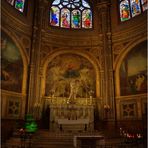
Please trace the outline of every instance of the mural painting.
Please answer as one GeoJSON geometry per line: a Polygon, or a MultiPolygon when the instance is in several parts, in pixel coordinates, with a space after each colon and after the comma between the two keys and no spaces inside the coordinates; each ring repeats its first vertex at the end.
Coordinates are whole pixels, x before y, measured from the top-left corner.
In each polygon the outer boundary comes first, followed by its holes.
{"type": "Polygon", "coordinates": [[[1,36],[1,88],[5,90],[19,92],[21,92],[22,88],[22,82],[23,68],[23,64],[21,56],[19,50],[15,44],[12,40],[7,34],[2,31],[1,36]]]}
{"type": "Polygon", "coordinates": [[[137,94],[146,93],[147,91],[147,43],[146,41],[141,43],[132,49],[124,59],[121,65],[120,70],[120,92],[122,96],[127,95],[133,95],[137,94]]]}
{"type": "Polygon", "coordinates": [[[49,63],[46,73],[46,88],[45,95],[47,96],[56,97],[60,97],[79,98],[84,98],[91,97],[89,96],[95,97],[95,85],[96,87],[95,78],[96,78],[94,69],[92,65],[89,61],[82,57],[77,55],[71,54],[62,54],[64,55],[60,55],[53,59],[52,62],[49,63]]]}

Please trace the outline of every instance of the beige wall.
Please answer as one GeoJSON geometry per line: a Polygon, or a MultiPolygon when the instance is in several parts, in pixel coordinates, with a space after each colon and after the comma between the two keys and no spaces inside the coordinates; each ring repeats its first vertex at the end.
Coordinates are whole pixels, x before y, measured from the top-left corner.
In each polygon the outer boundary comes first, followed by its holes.
{"type": "Polygon", "coordinates": [[[111,18],[112,34],[112,42],[113,62],[113,66],[115,73],[115,95],[117,111],[117,119],[122,120],[133,119],[141,119],[143,114],[145,113],[143,107],[144,109],[144,103],[146,103],[146,94],[138,95],[124,96],[120,96],[120,92],[119,71],[120,66],[123,59],[128,53],[130,51],[137,45],[142,42],[142,41],[147,40],[147,20],[146,11],[142,14],[133,18],[131,18],[131,20],[123,22],[120,22],[119,8],[118,7],[117,1],[114,1],[112,0],[111,14],[111,18]],[[125,119],[123,116],[123,112],[124,112],[123,108],[124,104],[128,106],[128,104],[132,104],[135,106],[133,110],[134,110],[135,117],[128,117],[125,119]]]}
{"type": "MultiPolygon", "coordinates": [[[[92,63],[96,70],[97,76],[96,88],[97,88],[98,109],[101,114],[101,118],[103,119],[104,108],[102,107],[106,104],[109,104],[114,111],[114,101],[114,88],[117,93],[119,89],[119,75],[118,71],[121,63],[120,59],[125,56],[125,52],[129,51],[137,44],[146,39],[146,12],[126,22],[121,23],[119,18],[119,14],[117,2],[113,0],[111,5],[106,1],[102,3],[93,2],[94,6],[93,7],[94,12],[93,17],[93,29],[89,30],[75,30],[57,29],[53,27],[49,26],[49,15],[48,17],[49,4],[46,0],[42,1],[37,9],[35,17],[34,27],[32,27],[33,23],[33,11],[34,13],[33,1],[28,1],[28,5],[27,14],[22,15],[3,0],[2,3],[2,29],[9,33],[12,38],[17,38],[17,44],[20,44],[20,48],[24,51],[24,56],[27,60],[26,64],[30,66],[29,75],[27,75],[24,79],[30,84],[24,83],[26,91],[29,85],[28,93],[29,103],[29,108],[33,108],[35,103],[42,103],[44,96],[44,84],[46,76],[46,68],[50,60],[54,57],[64,53],[66,54],[71,53],[85,57],[92,63]],[[115,89],[113,86],[113,72],[115,72],[115,89]],[[111,12],[111,19],[109,19],[108,10],[109,6],[111,6],[110,12],[111,12]],[[26,77],[29,76],[29,82],[26,77]],[[33,30],[33,36],[31,35],[33,30]],[[32,59],[30,62],[30,58],[32,59]]],[[[142,115],[142,108],[143,106],[142,101],[137,100],[137,96],[130,96],[126,97],[126,101],[134,100],[137,107],[135,113],[140,107],[141,111],[136,114],[135,119],[140,119],[142,115]]],[[[125,99],[116,93],[115,96],[117,108],[117,118],[122,120],[122,113],[120,101],[121,102],[125,99]]],[[[8,108],[6,100],[7,92],[2,91],[3,101],[3,117],[6,117],[6,112],[8,108]]],[[[17,94],[13,94],[13,92],[9,92],[10,96],[16,95],[21,96],[23,102],[20,104],[23,104],[25,98],[26,93],[17,94]]],[[[17,117],[23,117],[24,111],[20,111],[20,115],[17,117]]],[[[114,120],[114,112],[110,118],[114,120]]],[[[20,109],[25,110],[25,106],[20,109]]],[[[145,93],[144,96],[145,101],[145,93]]],[[[31,110],[27,110],[31,112],[31,110]]]]}

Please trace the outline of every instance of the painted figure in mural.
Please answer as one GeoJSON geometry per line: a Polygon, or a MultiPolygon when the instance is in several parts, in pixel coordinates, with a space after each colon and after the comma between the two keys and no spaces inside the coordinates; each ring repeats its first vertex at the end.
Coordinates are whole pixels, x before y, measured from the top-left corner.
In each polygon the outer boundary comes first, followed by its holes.
{"type": "Polygon", "coordinates": [[[62,72],[63,72],[61,68],[60,67],[60,66],[55,65],[55,66],[50,68],[50,77],[52,77],[51,83],[52,87],[50,90],[50,95],[53,97],[61,95],[59,94],[64,94],[65,90],[65,86],[64,85],[66,84],[63,84],[64,77],[62,76],[62,72]]]}
{"type": "Polygon", "coordinates": [[[64,13],[63,13],[61,17],[62,21],[62,27],[70,28],[69,27],[69,23],[67,19],[68,19],[68,14],[64,13]]]}
{"type": "Polygon", "coordinates": [[[58,22],[58,20],[56,12],[52,9],[51,10],[51,23],[50,21],[51,25],[56,25],[58,22]]]}
{"type": "Polygon", "coordinates": [[[80,70],[80,79],[83,86],[83,92],[85,92],[85,97],[87,98],[89,95],[89,91],[91,90],[90,85],[91,87],[91,81],[92,81],[90,76],[90,72],[89,68],[85,67],[84,68],[80,70]]]}
{"type": "Polygon", "coordinates": [[[134,80],[130,79],[132,80],[129,80],[130,90],[134,95],[136,93],[136,89],[134,80]]]}
{"type": "MultiPolygon", "coordinates": [[[[10,79],[10,74],[5,70],[5,66],[2,64],[1,71],[1,80],[4,81],[2,80],[7,81],[10,79]]],[[[3,51],[4,53],[7,49],[6,50],[7,46],[7,39],[1,38],[1,51],[2,49],[1,54],[2,54],[1,61],[2,63],[6,61],[5,60],[4,58],[3,60],[3,51]]]]}
{"type": "Polygon", "coordinates": [[[73,18],[73,23],[75,28],[79,28],[80,26],[80,15],[79,11],[75,12],[74,11],[73,18]]]}
{"type": "Polygon", "coordinates": [[[64,77],[67,78],[75,78],[79,77],[79,71],[76,69],[74,64],[71,63],[67,65],[67,68],[64,74],[64,77]]]}
{"type": "MultiPolygon", "coordinates": [[[[95,76],[93,68],[91,64],[84,59],[77,56],[71,55],[61,55],[57,57],[49,64],[47,71],[46,78],[46,90],[45,94],[48,96],[55,97],[61,97],[72,98],[71,100],[74,98],[85,98],[90,96],[90,90],[92,90],[95,92],[95,76]]],[[[94,94],[96,93],[92,93],[94,98],[94,94]]]]}
{"type": "Polygon", "coordinates": [[[23,65],[21,57],[19,50],[16,46],[15,44],[8,35],[3,32],[2,31],[1,44],[1,77],[1,83],[2,89],[7,90],[15,91],[19,92],[21,91],[22,79],[23,65]],[[17,70],[17,74],[16,72],[17,70]]]}
{"type": "Polygon", "coordinates": [[[144,75],[138,75],[136,78],[135,87],[136,85],[136,90],[139,91],[141,90],[141,87],[145,79],[144,75]]]}

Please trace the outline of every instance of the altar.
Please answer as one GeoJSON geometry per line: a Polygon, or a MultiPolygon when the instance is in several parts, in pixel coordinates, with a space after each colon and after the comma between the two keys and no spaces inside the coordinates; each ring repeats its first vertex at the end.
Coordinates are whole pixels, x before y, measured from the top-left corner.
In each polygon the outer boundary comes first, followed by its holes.
{"type": "Polygon", "coordinates": [[[75,132],[80,131],[78,132],[83,131],[81,132],[86,131],[87,131],[87,130],[89,127],[89,119],[79,119],[75,120],[63,119],[58,119],[58,124],[61,131],[74,131],[72,132],[77,131],[75,132]]]}
{"type": "Polygon", "coordinates": [[[78,100],[74,103],[67,103],[67,99],[65,98],[55,98],[51,100],[50,105],[50,129],[54,131],[68,131],[73,132],[78,131],[76,132],[85,131],[93,131],[94,129],[94,100],[91,98],[84,98],[76,99],[78,100]]]}

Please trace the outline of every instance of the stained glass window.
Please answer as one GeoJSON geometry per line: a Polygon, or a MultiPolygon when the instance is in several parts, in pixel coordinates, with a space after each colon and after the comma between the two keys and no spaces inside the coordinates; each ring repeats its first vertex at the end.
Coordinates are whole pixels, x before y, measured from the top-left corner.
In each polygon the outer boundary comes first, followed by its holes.
{"type": "Polygon", "coordinates": [[[133,17],[140,14],[141,13],[140,2],[139,0],[132,0],[130,1],[131,5],[131,9],[132,17],[133,17]]]}
{"type": "Polygon", "coordinates": [[[51,25],[55,26],[59,26],[59,8],[54,6],[52,6],[50,12],[50,21],[51,25]]]}
{"type": "Polygon", "coordinates": [[[85,28],[91,28],[92,26],[92,15],[90,10],[88,9],[87,9],[83,11],[82,14],[82,27],[85,28]]]}
{"type": "Polygon", "coordinates": [[[128,0],[123,0],[122,2],[121,0],[120,7],[120,15],[121,21],[129,20],[130,18],[130,9],[128,0]]]}
{"type": "Polygon", "coordinates": [[[73,10],[71,16],[71,22],[72,28],[81,28],[81,14],[79,10],[73,10]]]}
{"type": "Polygon", "coordinates": [[[70,12],[67,8],[63,8],[61,11],[61,27],[68,28],[70,28],[70,12]]]}
{"type": "Polygon", "coordinates": [[[120,4],[119,2],[120,14],[120,19],[122,22],[130,19],[131,18],[136,16],[140,14],[146,10],[148,9],[147,0],[119,0],[120,4]]]}
{"type": "Polygon", "coordinates": [[[25,0],[6,0],[6,1],[16,8],[18,10],[21,12],[25,12],[24,11],[25,0]]]}
{"type": "Polygon", "coordinates": [[[144,11],[148,9],[148,5],[147,0],[141,0],[142,8],[143,12],[144,11]]]}
{"type": "Polygon", "coordinates": [[[84,0],[54,0],[51,5],[50,10],[50,20],[49,24],[52,26],[57,26],[63,28],[70,28],[77,29],[86,28],[84,29],[92,28],[92,11],[90,6],[88,2],[84,0]]]}

